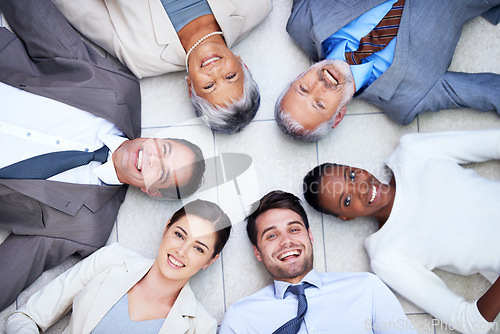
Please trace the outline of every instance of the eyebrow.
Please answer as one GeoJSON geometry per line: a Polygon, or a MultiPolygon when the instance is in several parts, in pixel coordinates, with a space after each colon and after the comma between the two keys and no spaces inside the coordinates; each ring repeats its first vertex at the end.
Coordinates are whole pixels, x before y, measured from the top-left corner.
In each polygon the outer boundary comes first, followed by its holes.
{"type": "MultiPolygon", "coordinates": [[[[161,184],[165,184],[168,180],[170,176],[171,173],[170,170],[167,170],[163,179],[164,180],[160,180],[161,182],[161,184]]],[[[169,142],[167,142],[168,150],[168,155],[171,155],[172,153],[173,147],[171,143],[169,142]]],[[[162,158],[161,161],[162,169],[166,169],[162,158]]]]}
{"type": "Polygon", "coordinates": [[[203,246],[208,250],[210,250],[210,248],[204,243],[198,240],[195,240],[195,242],[203,246]]]}
{"type": "MultiPolygon", "coordinates": [[[[339,199],[339,207],[340,209],[342,207],[341,202],[342,204],[342,199],[344,195],[344,193],[342,193],[339,199]]],[[[344,171],[344,180],[347,184],[346,174],[347,172],[347,168],[345,168],[344,171]]]]}
{"type": "Polygon", "coordinates": [[[261,239],[264,235],[264,234],[271,230],[277,228],[275,227],[277,226],[273,225],[271,226],[270,226],[264,229],[261,234],[261,239]]]}
{"type": "MultiPolygon", "coordinates": [[[[217,86],[214,82],[214,89],[212,91],[205,93],[207,94],[211,94],[215,91],[217,90],[218,84],[217,86]]],[[[236,83],[239,81],[240,81],[240,77],[242,76],[238,76],[236,80],[228,82],[231,84],[236,83]]]]}
{"type": "Polygon", "coordinates": [[[178,184],[177,175],[175,171],[174,172],[174,183],[176,190],[177,198],[180,199],[181,199],[180,189],[178,184]]]}
{"type": "MultiPolygon", "coordinates": [[[[276,228],[275,224],[264,229],[261,234],[261,239],[264,235],[264,234],[271,230],[276,229],[276,228]]],[[[289,226],[297,224],[302,226],[305,227],[305,225],[301,222],[297,220],[294,220],[287,223],[287,226],[289,226]]]]}
{"type": "MultiPolygon", "coordinates": [[[[208,250],[210,250],[210,248],[204,243],[198,240],[195,240],[195,243],[197,243],[203,246],[208,250]]],[[[186,235],[188,235],[188,234],[182,227],[178,226],[175,226],[179,229],[186,235]]]]}

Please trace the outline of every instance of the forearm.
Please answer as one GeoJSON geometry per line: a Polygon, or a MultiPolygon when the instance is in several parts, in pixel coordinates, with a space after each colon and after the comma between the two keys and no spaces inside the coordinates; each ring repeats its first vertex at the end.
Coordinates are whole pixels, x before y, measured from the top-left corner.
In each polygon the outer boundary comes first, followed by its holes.
{"type": "Polygon", "coordinates": [[[36,325],[35,321],[25,314],[20,312],[15,312],[7,320],[5,329],[7,334],[38,334],[39,332],[38,326],[36,325]]]}
{"type": "Polygon", "coordinates": [[[420,134],[410,134],[403,137],[397,150],[404,150],[407,152],[412,152],[416,159],[418,155],[425,157],[441,157],[447,159],[451,159],[455,162],[461,164],[472,162],[481,162],[500,158],[500,129],[485,129],[481,130],[457,131],[450,131],[420,134]]]}
{"type": "Polygon", "coordinates": [[[494,321],[497,316],[500,312],[500,276],[494,283],[486,292],[477,302],[477,306],[479,311],[486,321],[490,322],[494,321]]]}

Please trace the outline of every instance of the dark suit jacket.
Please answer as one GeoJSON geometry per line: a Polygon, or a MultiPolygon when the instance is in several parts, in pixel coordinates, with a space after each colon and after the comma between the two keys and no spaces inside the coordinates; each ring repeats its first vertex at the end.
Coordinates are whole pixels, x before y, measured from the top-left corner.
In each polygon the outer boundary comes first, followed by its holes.
{"type": "MultiPolygon", "coordinates": [[[[449,66],[464,23],[481,14],[496,25],[500,18],[500,0],[480,3],[476,1],[468,0],[457,1],[453,0],[437,1],[406,0],[400,26],[398,32],[394,60],[389,69],[367,88],[357,96],[379,106],[389,116],[396,121],[405,124],[410,123],[418,113],[449,108],[471,107],[480,110],[500,110],[500,76],[492,73],[470,74],[447,71],[449,66]]],[[[386,0],[332,0],[326,1],[304,0],[295,0],[287,26],[287,30],[291,36],[308,54],[315,61],[323,59],[321,44],[325,39],[362,14],[386,0]]]]}
{"type": "MultiPolygon", "coordinates": [[[[0,81],[29,92],[63,102],[109,120],[122,130],[130,140],[140,136],[141,114],[141,100],[138,80],[127,70],[118,69],[113,63],[84,42],[49,0],[1,0],[0,7],[14,33],[0,27],[0,81]]],[[[0,285],[2,292],[0,299],[0,310],[9,305],[23,289],[33,282],[44,270],[60,263],[73,253],[86,256],[105,244],[115,221],[119,207],[125,196],[126,186],[109,186],[83,185],[41,180],[0,180],[0,227],[9,229],[13,232],[0,247],[0,285]]]]}

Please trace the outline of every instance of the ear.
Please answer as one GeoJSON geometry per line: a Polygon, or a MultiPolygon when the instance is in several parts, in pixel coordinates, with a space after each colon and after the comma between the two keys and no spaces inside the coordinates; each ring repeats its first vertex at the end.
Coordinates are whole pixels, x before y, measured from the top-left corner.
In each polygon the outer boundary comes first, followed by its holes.
{"type": "Polygon", "coordinates": [[[191,88],[192,86],[191,81],[188,75],[187,77],[186,75],[185,79],[187,83],[188,87],[189,95],[190,99],[192,94],[191,89],[193,88],[191,88]]]}
{"type": "Polygon", "coordinates": [[[207,269],[213,262],[219,258],[220,254],[218,254],[215,256],[206,263],[203,267],[203,269],[207,269]]]}
{"type": "Polygon", "coordinates": [[[336,115],[334,121],[333,126],[332,124],[332,129],[336,127],[341,121],[344,117],[346,113],[347,109],[345,104],[336,115]]]}
{"type": "Polygon", "coordinates": [[[160,193],[159,190],[149,189],[149,190],[145,188],[140,188],[142,191],[150,196],[155,197],[162,197],[161,191],[160,193]]]}
{"type": "Polygon", "coordinates": [[[351,221],[355,218],[353,217],[347,217],[343,216],[339,216],[337,217],[344,221],[351,221]]]}
{"type": "Polygon", "coordinates": [[[314,243],[314,239],[312,233],[310,229],[308,229],[309,239],[310,237],[311,243],[312,245],[314,243]]]}
{"type": "Polygon", "coordinates": [[[235,54],[235,56],[241,63],[242,61],[241,56],[235,54]]]}
{"type": "Polygon", "coordinates": [[[259,251],[258,250],[256,246],[253,246],[254,252],[254,254],[258,261],[262,261],[262,259],[259,251]]]}

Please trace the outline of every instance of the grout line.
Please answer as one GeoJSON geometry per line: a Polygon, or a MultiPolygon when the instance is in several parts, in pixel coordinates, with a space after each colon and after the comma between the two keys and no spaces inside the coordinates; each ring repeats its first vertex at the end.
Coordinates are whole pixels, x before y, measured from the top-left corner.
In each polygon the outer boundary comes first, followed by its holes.
{"type": "MultiPolygon", "coordinates": [[[[222,286],[223,308],[223,313],[226,313],[227,308],[226,301],[225,281],[224,268],[224,258],[223,251],[221,251],[220,255],[222,278],[222,286]]],[[[219,188],[218,185],[217,160],[216,158],[214,162],[215,166],[215,171],[216,185],[217,183],[216,189],[217,202],[220,206],[219,188]]],[[[212,129],[213,147],[214,156],[217,156],[218,154],[216,147],[216,136],[214,131],[212,129]]]]}
{"type": "Polygon", "coordinates": [[[378,112],[374,112],[360,113],[350,113],[345,115],[345,117],[352,116],[356,116],[373,115],[377,115],[384,114],[384,115],[386,114],[382,111],[378,112]]]}
{"type": "MultiPolygon", "coordinates": [[[[204,126],[205,125],[197,124],[179,124],[177,125],[169,125],[159,126],[141,127],[142,130],[150,130],[159,129],[174,128],[179,127],[177,128],[194,127],[204,126]]],[[[213,131],[212,132],[213,134],[213,131]]]]}
{"type": "MultiPolygon", "coordinates": [[[[324,262],[325,272],[328,272],[327,267],[327,255],[326,251],[325,232],[323,214],[320,214],[321,220],[321,225],[323,244],[324,262]]],[[[315,142],[316,154],[316,165],[319,165],[319,148],[318,141],[315,142]]]]}

